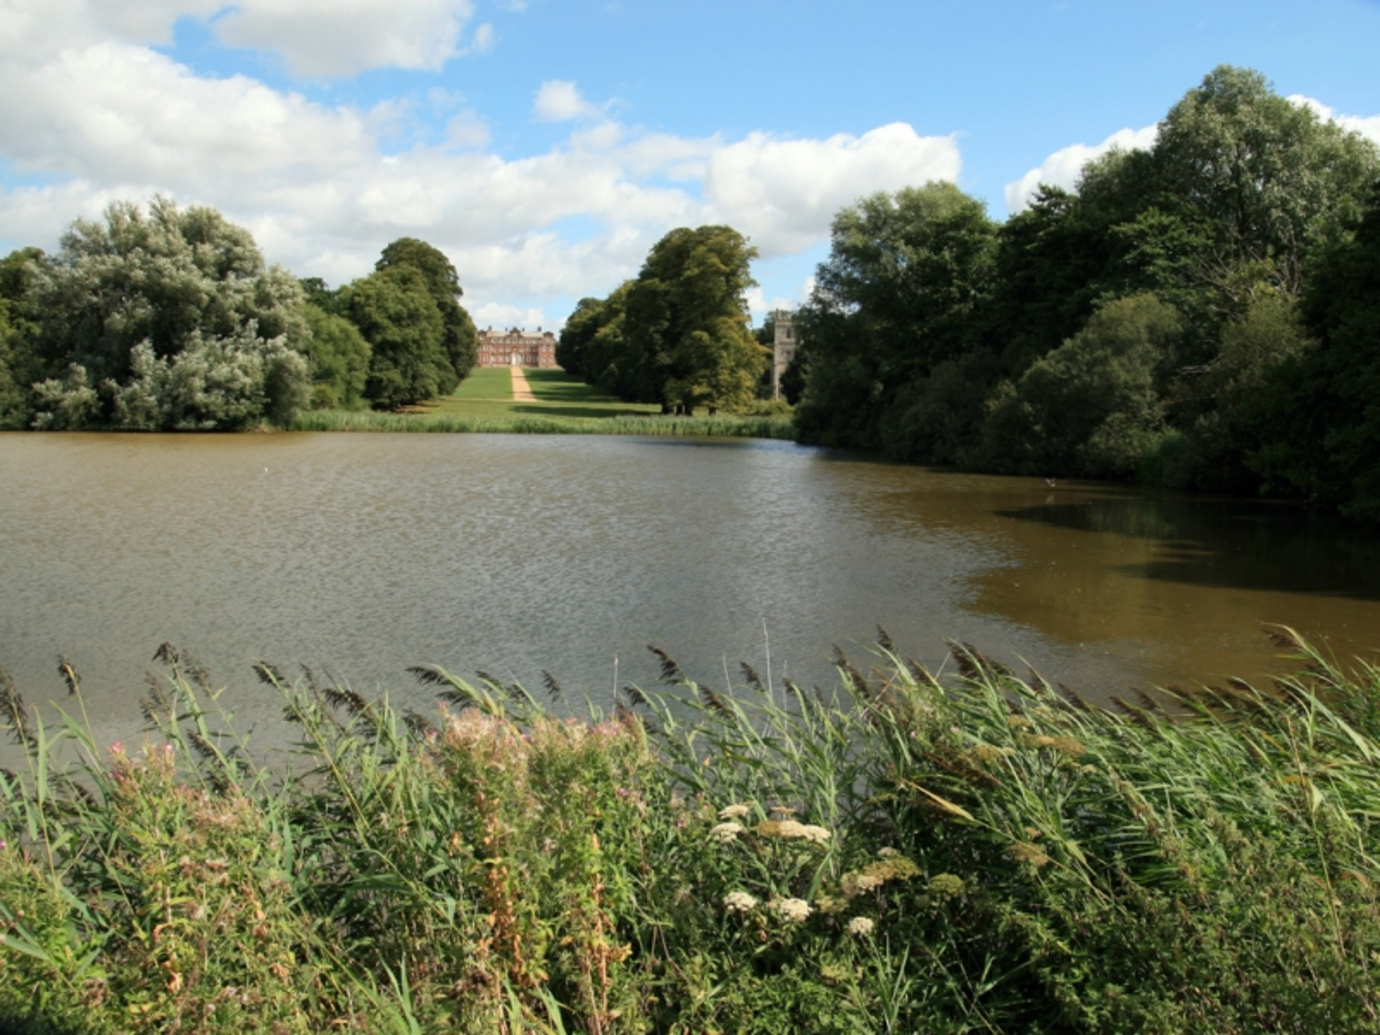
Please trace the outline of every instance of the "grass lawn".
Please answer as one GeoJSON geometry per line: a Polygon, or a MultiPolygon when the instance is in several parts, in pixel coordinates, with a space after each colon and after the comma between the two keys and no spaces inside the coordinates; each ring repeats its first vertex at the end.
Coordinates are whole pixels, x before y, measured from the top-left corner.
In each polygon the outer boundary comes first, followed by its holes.
{"type": "Polygon", "coordinates": [[[595,388],[576,379],[560,369],[541,369],[529,368],[522,370],[537,401],[519,402],[512,399],[510,368],[504,367],[475,369],[451,395],[413,407],[415,413],[485,418],[527,416],[596,418],[659,412],[659,407],[653,404],[631,404],[600,394],[595,388]]]}
{"type": "Polygon", "coordinates": [[[789,414],[753,415],[718,414],[690,417],[661,415],[658,405],[626,403],[602,394],[559,369],[523,369],[535,399],[519,403],[512,398],[510,367],[476,369],[451,395],[391,413],[367,411],[305,411],[292,423],[295,431],[383,431],[394,432],[590,434],[656,435],[794,439],[794,431],[789,414]]]}

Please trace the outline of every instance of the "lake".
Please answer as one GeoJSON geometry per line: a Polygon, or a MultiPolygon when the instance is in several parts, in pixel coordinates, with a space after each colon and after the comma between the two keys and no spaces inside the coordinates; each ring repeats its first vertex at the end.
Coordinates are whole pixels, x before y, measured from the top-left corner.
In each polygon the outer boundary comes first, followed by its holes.
{"type": "Polygon", "coordinates": [[[957,474],[780,442],[620,437],[360,434],[162,435],[0,434],[0,661],[30,701],[60,699],[59,653],[80,671],[103,736],[138,736],[138,701],[157,646],[167,640],[199,657],[242,720],[267,722],[280,706],[255,680],[249,665],[264,658],[291,672],[306,663],[370,694],[383,687],[409,706],[430,710],[434,696],[405,673],[409,664],[434,663],[466,676],[482,670],[538,688],[547,670],[572,691],[606,703],[616,681],[654,684],[658,668],[646,644],[667,648],[692,676],[721,686],[743,660],[777,677],[830,686],[832,644],[863,664],[879,624],[906,654],[938,667],[948,638],[967,640],[1004,663],[1024,662],[1098,700],[1132,686],[1258,677],[1281,669],[1259,623],[1282,622],[1325,640],[1341,657],[1370,652],[1380,640],[1380,552],[1374,539],[1282,504],[1157,494],[1120,486],[957,474]]]}

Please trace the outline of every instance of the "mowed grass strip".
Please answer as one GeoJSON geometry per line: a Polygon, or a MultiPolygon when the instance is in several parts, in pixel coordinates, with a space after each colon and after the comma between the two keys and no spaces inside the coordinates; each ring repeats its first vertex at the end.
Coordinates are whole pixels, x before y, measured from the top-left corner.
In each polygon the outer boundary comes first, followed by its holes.
{"type": "Polygon", "coordinates": [[[365,431],[655,435],[790,439],[795,436],[789,415],[752,416],[725,414],[691,417],[661,416],[658,405],[628,403],[600,394],[597,389],[574,378],[561,369],[525,368],[524,372],[536,400],[519,402],[512,399],[510,367],[478,368],[451,394],[398,412],[316,410],[304,412],[293,422],[293,431],[365,431]]]}
{"type": "Polygon", "coordinates": [[[621,415],[652,414],[660,412],[656,405],[626,403],[599,393],[595,388],[580,381],[558,368],[550,369],[524,368],[523,373],[536,399],[529,401],[517,401],[512,398],[511,371],[508,367],[476,368],[451,395],[422,404],[414,409],[418,415],[442,415],[481,418],[544,417],[597,419],[621,415]]]}

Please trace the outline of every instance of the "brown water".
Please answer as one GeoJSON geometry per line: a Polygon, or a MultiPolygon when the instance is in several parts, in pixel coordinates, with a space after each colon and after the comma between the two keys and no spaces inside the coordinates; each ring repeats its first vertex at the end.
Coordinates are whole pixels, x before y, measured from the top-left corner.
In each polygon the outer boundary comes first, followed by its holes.
{"type": "Polygon", "coordinates": [[[366,692],[383,686],[413,707],[430,707],[431,696],[404,673],[412,663],[438,663],[465,675],[481,669],[537,687],[544,669],[575,691],[606,701],[616,678],[650,685],[657,674],[647,643],[668,648],[693,676],[719,685],[740,658],[765,672],[767,630],[774,676],[829,684],[832,643],[863,660],[877,624],[886,628],[903,651],[938,666],[948,637],[968,640],[1002,661],[1022,660],[1094,697],[1138,686],[1278,671],[1260,622],[1285,622],[1351,656],[1380,644],[1380,545],[1280,505],[1154,495],[1103,485],[958,475],[781,443],[558,436],[336,435],[161,436],[98,434],[0,434],[0,661],[31,700],[59,698],[56,656],[63,653],[81,672],[103,734],[128,737],[140,727],[136,704],[153,651],[166,639],[199,655],[242,719],[267,720],[279,707],[255,682],[248,666],[257,659],[328,670],[366,692]]]}

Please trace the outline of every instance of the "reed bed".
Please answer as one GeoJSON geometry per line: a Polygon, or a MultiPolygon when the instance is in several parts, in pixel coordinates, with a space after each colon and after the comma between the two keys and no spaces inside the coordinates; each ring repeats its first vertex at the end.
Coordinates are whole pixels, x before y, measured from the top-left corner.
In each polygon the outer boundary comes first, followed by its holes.
{"type": "Polygon", "coordinates": [[[1347,672],[1287,630],[1276,631],[1299,670],[1262,690],[1239,682],[1194,692],[1169,691],[1100,709],[1032,674],[1019,678],[966,645],[952,644],[957,674],[945,680],[895,655],[885,635],[864,667],[838,654],[839,683],[828,692],[772,681],[744,664],[739,687],[698,685],[662,650],[663,687],[627,687],[611,709],[576,703],[548,676],[550,702],[486,675],[467,681],[435,667],[414,670],[442,699],[437,714],[421,716],[329,683],[260,666],[299,731],[300,764],[283,773],[261,768],[199,666],[169,646],[159,653],[168,670],[143,702],[151,733],[142,746],[99,746],[86,723],[79,679],[64,665],[70,707],[43,719],[6,683],[0,696],[5,724],[24,747],[25,767],[0,779],[0,1019],[31,1031],[916,1032],[1366,1032],[1379,1030],[1376,801],[1380,799],[1380,673],[1365,664],[1347,672]]]}
{"type": "Polygon", "coordinates": [[[619,415],[604,417],[581,417],[526,415],[484,417],[442,413],[394,413],[325,410],[303,412],[293,422],[291,431],[347,431],[451,433],[630,435],[690,437],[726,437],[792,440],[795,433],[789,415],[758,416],[725,414],[710,416],[619,415]]]}

